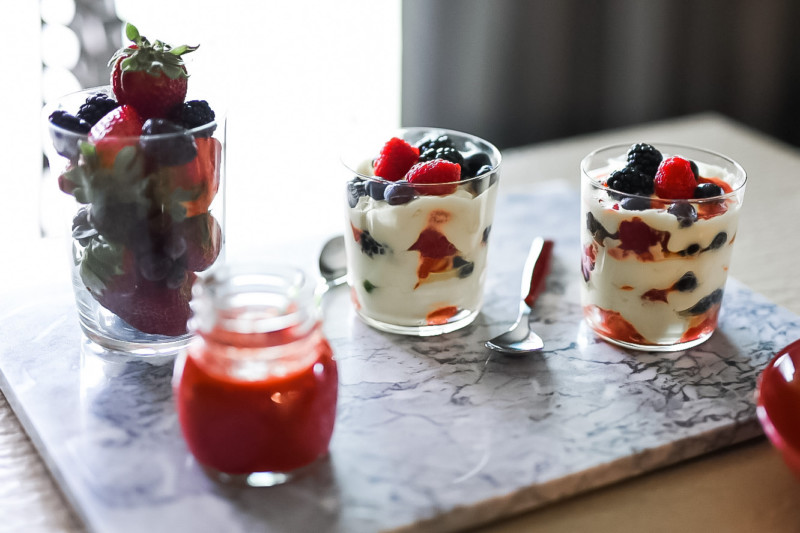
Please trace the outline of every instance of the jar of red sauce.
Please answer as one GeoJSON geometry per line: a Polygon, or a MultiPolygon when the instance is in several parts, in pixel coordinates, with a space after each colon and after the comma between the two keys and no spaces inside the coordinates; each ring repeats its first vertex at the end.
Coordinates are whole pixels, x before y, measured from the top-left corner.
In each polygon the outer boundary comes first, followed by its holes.
{"type": "Polygon", "coordinates": [[[176,360],[173,384],[178,415],[184,437],[192,454],[208,472],[223,480],[242,479],[250,485],[272,485],[288,480],[293,472],[326,455],[334,426],[338,384],[337,367],[329,344],[323,334],[314,295],[314,284],[301,270],[285,267],[246,268],[226,266],[194,284],[191,302],[196,339],[176,360]]]}

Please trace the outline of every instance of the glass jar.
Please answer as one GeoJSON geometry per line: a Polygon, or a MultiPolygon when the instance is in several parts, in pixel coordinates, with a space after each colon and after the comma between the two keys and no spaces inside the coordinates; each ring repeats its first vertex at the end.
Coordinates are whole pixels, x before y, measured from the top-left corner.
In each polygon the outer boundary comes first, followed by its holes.
{"type": "Polygon", "coordinates": [[[52,190],[60,189],[60,202],[48,216],[54,216],[69,237],[69,257],[80,326],[87,337],[106,350],[137,356],[173,356],[192,340],[187,325],[193,280],[224,260],[226,120],[223,107],[217,107],[214,120],[197,128],[147,135],[129,131],[93,134],[70,132],[49,120],[56,113],[76,113],[91,97],[115,98],[110,86],[93,88],[67,95],[45,106],[42,115],[48,140],[45,144],[52,190]]]}
{"type": "Polygon", "coordinates": [[[324,335],[314,298],[314,282],[301,271],[288,267],[248,267],[227,265],[194,284],[191,306],[193,312],[192,327],[198,335],[176,361],[173,383],[176,406],[183,434],[191,452],[212,476],[225,481],[240,480],[250,485],[264,486],[278,484],[288,480],[299,469],[326,455],[334,426],[338,390],[338,372],[331,348],[324,335]]]}

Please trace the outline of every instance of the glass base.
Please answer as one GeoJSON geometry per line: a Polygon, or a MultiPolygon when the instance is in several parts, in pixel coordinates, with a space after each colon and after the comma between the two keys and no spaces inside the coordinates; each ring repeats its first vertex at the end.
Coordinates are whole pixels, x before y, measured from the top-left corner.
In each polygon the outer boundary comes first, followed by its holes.
{"type": "Polygon", "coordinates": [[[640,344],[617,340],[607,336],[593,329],[592,330],[593,333],[607,342],[624,348],[641,351],[654,352],[673,352],[685,350],[701,344],[707,340],[713,335],[713,331],[704,334],[693,340],[685,342],[672,344],[640,344]]]}
{"type": "Polygon", "coordinates": [[[311,475],[319,469],[320,472],[324,472],[330,468],[329,459],[329,454],[327,452],[308,464],[286,472],[275,471],[255,472],[239,474],[234,474],[226,473],[204,465],[200,465],[202,469],[208,477],[228,486],[243,487],[271,487],[281,485],[303,476],[307,475],[311,475]]]}
{"type": "Polygon", "coordinates": [[[101,308],[88,316],[82,312],[79,313],[80,325],[86,337],[101,348],[107,350],[132,356],[143,357],[154,356],[159,357],[176,355],[190,343],[195,335],[189,333],[176,337],[143,333],[129,325],[112,313],[101,308]]]}
{"type": "Polygon", "coordinates": [[[404,325],[398,325],[377,320],[363,313],[363,309],[356,312],[362,320],[370,326],[374,328],[385,332],[403,335],[424,337],[425,336],[434,336],[455,331],[464,327],[472,323],[476,318],[479,312],[478,310],[471,311],[464,309],[452,316],[445,324],[423,325],[410,326],[404,325]]]}

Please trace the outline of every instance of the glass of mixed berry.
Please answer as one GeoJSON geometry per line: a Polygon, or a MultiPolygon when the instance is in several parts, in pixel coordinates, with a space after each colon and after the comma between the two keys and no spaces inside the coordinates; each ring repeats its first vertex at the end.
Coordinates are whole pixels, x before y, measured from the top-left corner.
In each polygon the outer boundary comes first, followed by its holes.
{"type": "Polygon", "coordinates": [[[602,338],[624,347],[652,351],[674,351],[688,348],[706,341],[716,329],[745,189],[746,173],[740,165],[728,157],[702,149],[664,143],[653,145],[642,143],[607,147],[591,153],[581,163],[582,185],[581,204],[582,282],[582,303],[586,322],[602,338]]]}
{"type": "Polygon", "coordinates": [[[454,131],[428,128],[408,128],[380,137],[354,140],[342,157],[347,172],[345,241],[352,300],[358,313],[366,323],[381,330],[402,334],[424,336],[441,334],[466,326],[475,319],[481,307],[486,273],[488,240],[493,219],[501,156],[496,147],[478,137],[454,131]]]}
{"type": "Polygon", "coordinates": [[[75,199],[70,215],[72,276],[82,329],[88,338],[107,349],[140,355],[174,354],[191,340],[187,328],[191,287],[197,276],[219,261],[223,245],[225,121],[205,100],[187,99],[187,73],[182,56],[197,49],[189,46],[172,47],[159,41],[151,43],[129,24],[125,30],[132,44],[123,48],[111,59],[111,86],[91,89],[68,95],[43,109],[51,145],[46,150],[52,176],[57,176],[58,188],[75,199]]]}

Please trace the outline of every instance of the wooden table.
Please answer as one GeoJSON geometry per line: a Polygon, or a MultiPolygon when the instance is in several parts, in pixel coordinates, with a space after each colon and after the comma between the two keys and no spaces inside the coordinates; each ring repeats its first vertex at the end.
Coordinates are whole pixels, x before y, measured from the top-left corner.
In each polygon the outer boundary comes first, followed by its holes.
{"type": "MultiPolygon", "coordinates": [[[[579,182],[578,163],[588,151],[616,142],[678,142],[715,150],[735,158],[748,172],[748,185],[730,274],[778,304],[800,315],[800,278],[794,275],[796,263],[800,262],[800,222],[795,211],[800,202],[800,187],[794,182],[800,173],[800,151],[713,114],[705,114],[589,135],[506,151],[502,176],[502,193],[527,192],[552,180],[563,180],[577,191],[579,182]]],[[[500,532],[523,531],[687,531],[756,531],[787,532],[800,530],[800,482],[794,479],[765,439],[760,439],[583,495],[480,529],[500,532]]],[[[84,530],[66,504],[42,462],[4,398],[0,398],[0,530],[80,532],[84,530]]]]}

